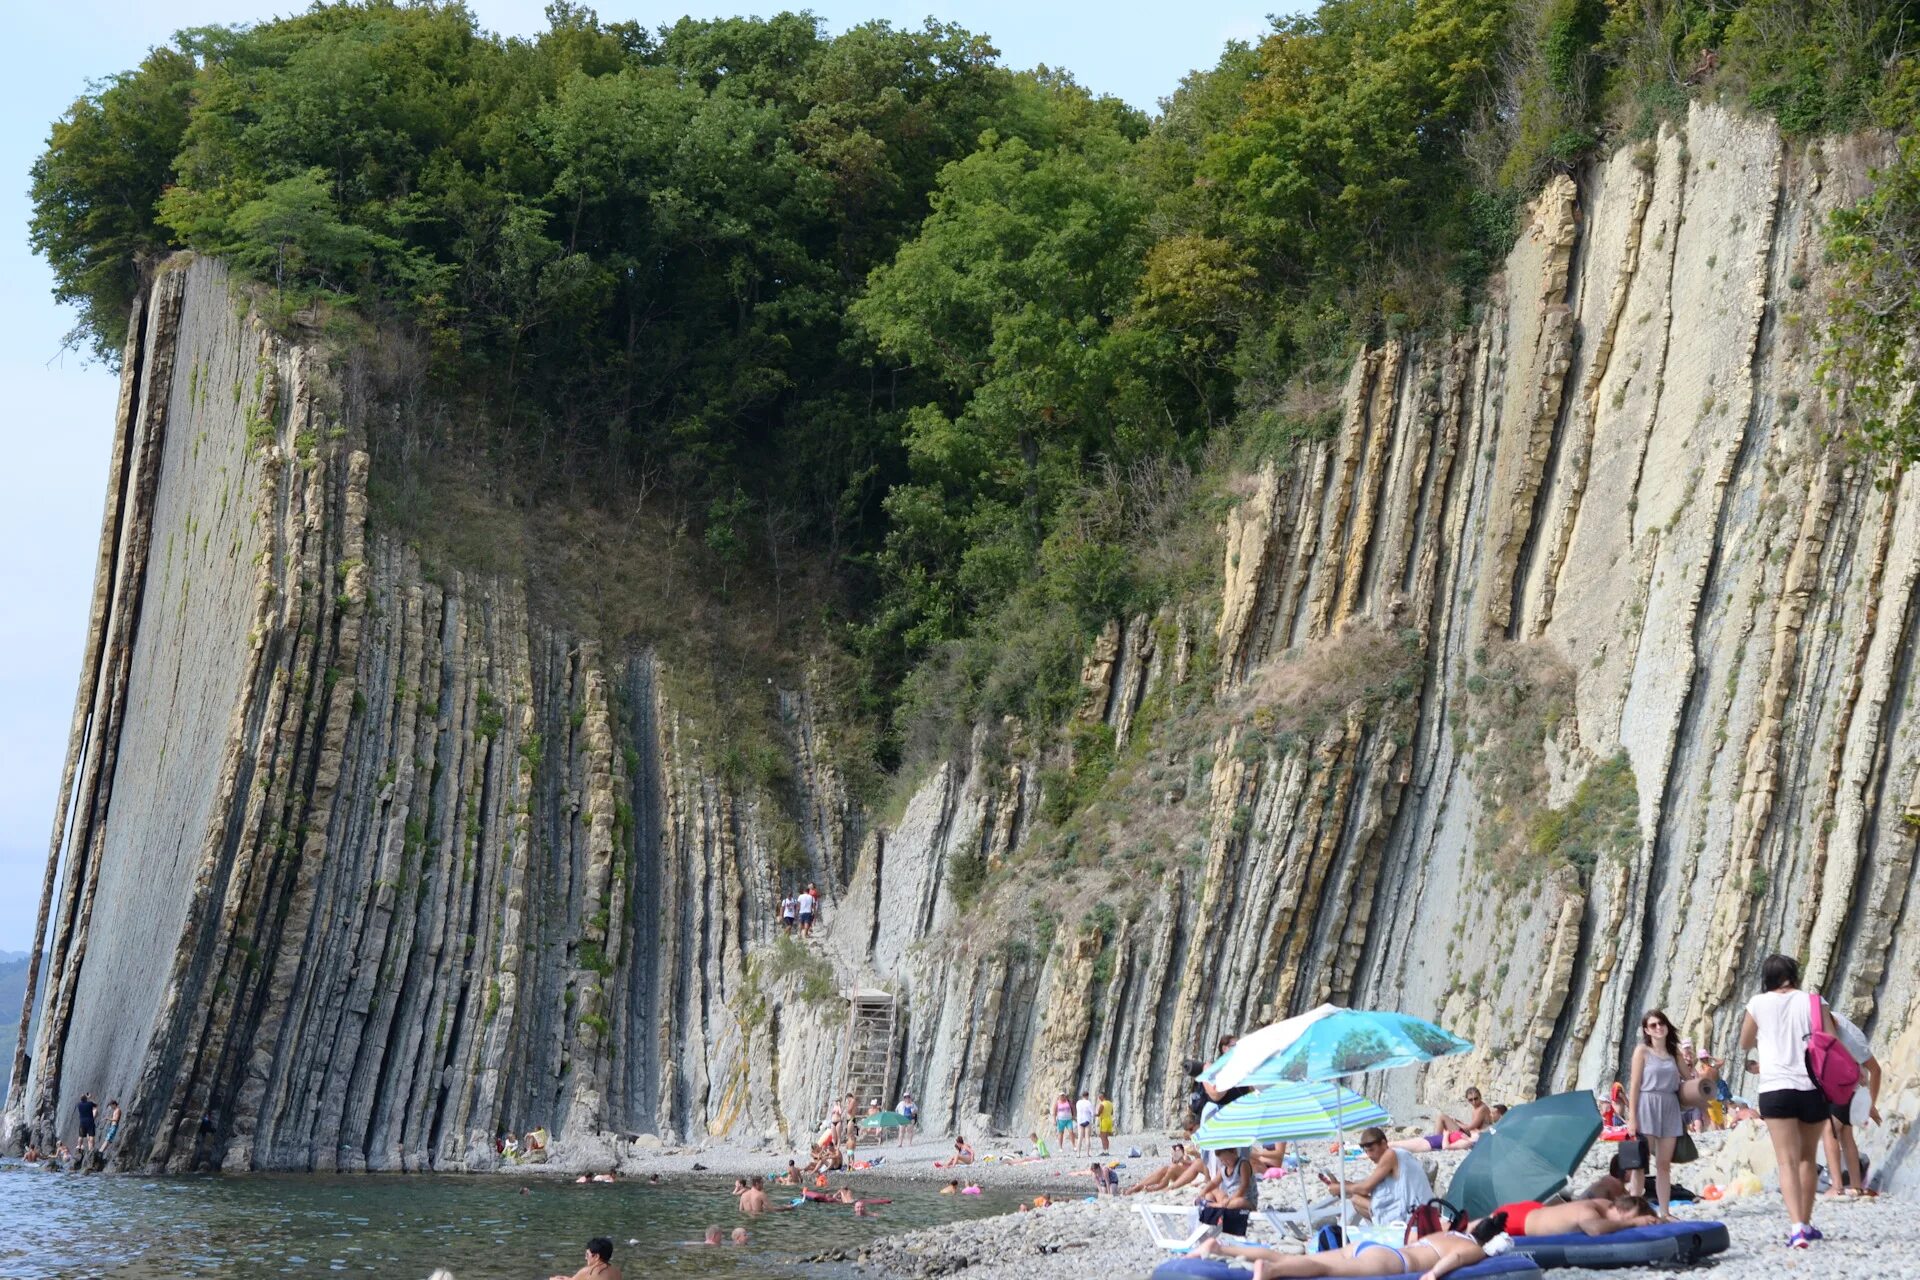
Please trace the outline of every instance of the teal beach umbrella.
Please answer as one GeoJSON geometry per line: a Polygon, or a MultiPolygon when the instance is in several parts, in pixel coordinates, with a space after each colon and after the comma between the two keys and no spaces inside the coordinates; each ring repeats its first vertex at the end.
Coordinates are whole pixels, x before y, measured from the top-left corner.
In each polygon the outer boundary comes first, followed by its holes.
{"type": "Polygon", "coordinates": [[[1401,1013],[1325,1007],[1297,1021],[1305,1024],[1283,1044],[1277,1044],[1255,1063],[1247,1060],[1244,1053],[1236,1060],[1239,1045],[1216,1061],[1201,1078],[1257,1087],[1285,1082],[1322,1081],[1372,1071],[1415,1065],[1471,1050],[1472,1043],[1424,1019],[1401,1013]]]}
{"type": "Polygon", "coordinates": [[[866,1128],[891,1129],[904,1127],[912,1123],[910,1118],[897,1111],[889,1110],[862,1117],[859,1121],[859,1125],[866,1128]]]}
{"type": "Polygon", "coordinates": [[[1601,1132],[1601,1120],[1595,1099],[1590,1092],[1578,1091],[1553,1095],[1513,1108],[1476,1143],[1450,1182],[1447,1199],[1478,1219],[1504,1203],[1528,1200],[1545,1200],[1563,1190],[1601,1132]]]}

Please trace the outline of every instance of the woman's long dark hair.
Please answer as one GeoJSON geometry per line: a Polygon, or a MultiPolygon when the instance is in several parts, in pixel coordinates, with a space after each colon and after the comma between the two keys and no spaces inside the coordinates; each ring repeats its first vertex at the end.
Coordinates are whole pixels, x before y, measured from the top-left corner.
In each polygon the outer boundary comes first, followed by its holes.
{"type": "Polygon", "coordinates": [[[1762,975],[1763,992],[1771,992],[1786,987],[1798,986],[1800,978],[1800,969],[1797,961],[1785,955],[1776,953],[1768,956],[1763,962],[1762,975]]]}
{"type": "Polygon", "coordinates": [[[1650,1009],[1644,1013],[1641,1022],[1641,1043],[1651,1046],[1653,1042],[1649,1037],[1645,1029],[1647,1021],[1652,1018],[1659,1018],[1666,1028],[1665,1049],[1669,1056],[1678,1059],[1680,1039],[1671,1019],[1661,1009],[1650,1009]]]}

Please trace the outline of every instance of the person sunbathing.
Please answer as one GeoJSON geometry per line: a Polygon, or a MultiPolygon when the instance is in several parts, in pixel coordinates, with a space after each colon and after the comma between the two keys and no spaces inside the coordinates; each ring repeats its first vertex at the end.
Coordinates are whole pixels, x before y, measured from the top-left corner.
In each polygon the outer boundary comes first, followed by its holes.
{"type": "Polygon", "coordinates": [[[1252,1165],[1256,1177],[1262,1177],[1269,1169],[1284,1169],[1288,1148],[1286,1141],[1264,1145],[1256,1145],[1248,1149],[1248,1159],[1252,1165]]]}
{"type": "Polygon", "coordinates": [[[1190,1156],[1183,1143],[1175,1142],[1172,1147],[1170,1160],[1167,1165],[1153,1172],[1122,1193],[1128,1195],[1143,1192],[1177,1189],[1194,1181],[1203,1170],[1203,1163],[1197,1155],[1190,1156]]]}
{"type": "MultiPolygon", "coordinates": [[[[1188,1256],[1234,1258],[1253,1262],[1252,1280],[1277,1280],[1292,1277],[1419,1275],[1433,1279],[1489,1258],[1488,1244],[1501,1234],[1496,1214],[1474,1228],[1472,1234],[1450,1231],[1430,1234],[1413,1243],[1397,1246],[1371,1241],[1354,1242],[1337,1250],[1305,1255],[1282,1253],[1266,1247],[1234,1245],[1217,1236],[1200,1242],[1188,1256]]],[[[1493,1246],[1493,1253],[1504,1252],[1512,1243],[1506,1239],[1493,1246]]]]}
{"type": "Polygon", "coordinates": [[[1601,1236],[1636,1227],[1656,1224],[1659,1219],[1652,1207],[1643,1197],[1621,1196],[1611,1199],[1592,1198],[1550,1205],[1532,1201],[1515,1202],[1502,1206],[1489,1216],[1504,1215],[1504,1228],[1511,1237],[1582,1233],[1589,1236],[1601,1236]]]}

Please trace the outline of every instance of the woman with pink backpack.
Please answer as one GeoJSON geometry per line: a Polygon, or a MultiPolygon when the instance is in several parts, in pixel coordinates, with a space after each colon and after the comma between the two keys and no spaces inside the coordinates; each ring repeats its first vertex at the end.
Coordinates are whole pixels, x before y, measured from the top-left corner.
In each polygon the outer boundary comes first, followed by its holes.
{"type": "Polygon", "coordinates": [[[1788,1248],[1806,1248],[1823,1236],[1813,1224],[1819,1146],[1834,1099],[1849,1099],[1858,1080],[1858,1067],[1835,1038],[1834,1018],[1817,993],[1799,989],[1800,966],[1790,957],[1777,954],[1767,957],[1762,966],[1763,991],[1747,1004],[1739,1044],[1748,1054],[1746,1071],[1757,1074],[1758,1111],[1768,1128],[1777,1159],[1781,1191],[1791,1220],[1788,1248]]]}

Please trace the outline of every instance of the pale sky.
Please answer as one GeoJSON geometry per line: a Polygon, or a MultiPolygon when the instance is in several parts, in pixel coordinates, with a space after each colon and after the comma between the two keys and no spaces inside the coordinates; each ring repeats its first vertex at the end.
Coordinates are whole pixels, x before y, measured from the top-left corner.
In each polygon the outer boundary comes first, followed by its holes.
{"type": "MultiPolygon", "coordinates": [[[[53,809],[72,711],[102,505],[116,384],[106,370],[59,349],[74,317],[51,301],[49,272],[26,244],[28,168],[44,145],[48,126],[91,79],[134,67],[149,49],[184,27],[255,20],[304,7],[267,0],[67,0],[58,4],[13,6],[0,65],[0,382],[6,387],[0,461],[0,951],[30,946],[53,809]]],[[[1268,28],[1269,5],[1193,0],[1175,6],[1117,0],[1010,3],[997,0],[867,0],[807,4],[836,30],[874,17],[916,26],[928,13],[992,37],[1010,66],[1065,66],[1084,84],[1150,110],[1191,69],[1214,64],[1227,39],[1255,39],[1268,28]]],[[[616,0],[596,6],[606,20],[636,18],[654,26],[688,12],[709,16],[775,11],[775,6],[731,3],[640,4],[616,0]]],[[[514,35],[544,29],[544,0],[469,0],[483,25],[514,35]]]]}

